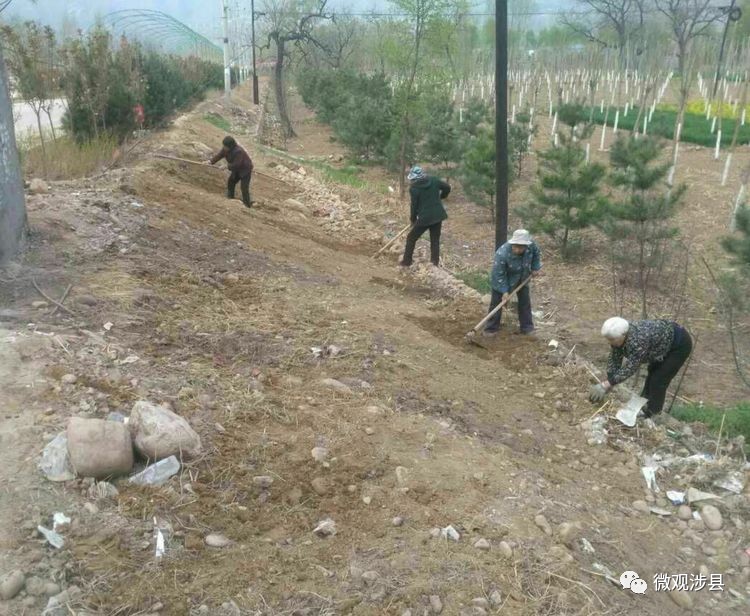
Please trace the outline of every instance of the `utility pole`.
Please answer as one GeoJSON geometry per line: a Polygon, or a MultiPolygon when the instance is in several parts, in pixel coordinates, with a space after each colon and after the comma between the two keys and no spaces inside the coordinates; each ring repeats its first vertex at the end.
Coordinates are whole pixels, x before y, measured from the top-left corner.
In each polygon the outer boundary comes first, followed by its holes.
{"type": "Polygon", "coordinates": [[[229,53],[228,15],[228,4],[227,0],[221,0],[222,4],[223,37],[223,52],[225,101],[229,102],[231,93],[231,73],[229,53]]]}
{"type": "Polygon", "coordinates": [[[496,106],[495,113],[496,177],[496,205],[495,250],[507,241],[508,215],[508,162],[507,87],[508,32],[507,9],[507,0],[495,0],[495,35],[496,55],[495,78],[495,96],[496,106]]]}
{"type": "Polygon", "coordinates": [[[731,22],[739,20],[742,11],[737,7],[735,5],[736,0],[731,0],[731,3],[729,7],[720,7],[725,10],[727,16],[724,28],[715,77],[711,100],[715,99],[717,93],[723,61],[726,40],[730,23],[731,22]]]}
{"type": "Polygon", "coordinates": [[[252,41],[252,70],[253,92],[253,102],[255,105],[259,105],[259,96],[258,81],[256,67],[256,50],[255,27],[255,19],[254,0],[251,0],[251,19],[252,41]]]}

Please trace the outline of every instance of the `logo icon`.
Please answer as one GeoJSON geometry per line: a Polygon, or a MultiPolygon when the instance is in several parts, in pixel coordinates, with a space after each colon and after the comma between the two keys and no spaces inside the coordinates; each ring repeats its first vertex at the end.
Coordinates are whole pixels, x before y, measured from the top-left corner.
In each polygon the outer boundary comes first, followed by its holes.
{"type": "Polygon", "coordinates": [[[636,594],[645,594],[648,587],[647,583],[642,579],[639,576],[635,571],[625,571],[620,577],[620,583],[623,589],[627,589],[636,594]]]}

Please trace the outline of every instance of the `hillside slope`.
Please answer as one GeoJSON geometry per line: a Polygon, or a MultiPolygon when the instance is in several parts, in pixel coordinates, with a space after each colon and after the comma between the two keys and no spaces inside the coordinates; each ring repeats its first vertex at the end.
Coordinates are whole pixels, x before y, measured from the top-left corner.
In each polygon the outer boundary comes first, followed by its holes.
{"type": "MultiPolygon", "coordinates": [[[[208,100],[135,149],[126,167],[98,179],[54,184],[50,193],[28,199],[34,241],[23,265],[9,270],[2,279],[4,353],[0,369],[6,399],[0,459],[3,570],[18,569],[63,588],[76,584],[82,593],[70,606],[75,614],[423,614],[683,614],[689,603],[697,613],[730,614],[748,604],[750,495],[720,492],[712,480],[742,466],[736,443],[723,443],[721,462],[664,468],[657,478],[663,489],[695,487],[720,493],[721,529],[707,530],[701,520],[682,521],[662,493],[647,491],[640,468],[648,454],[684,457],[716,447],[697,427],[673,426],[627,430],[609,418],[607,443],[595,444],[587,420],[597,411],[585,400],[590,377],[574,356],[547,346],[555,326],[543,326],[535,340],[504,332],[484,349],[466,344],[463,337],[485,309],[476,296],[441,271],[397,272],[392,258],[370,259],[382,236],[382,196],[324,183],[313,171],[252,148],[256,118],[238,95],[235,111],[208,100]],[[204,453],[161,488],[138,488],[120,480],[116,500],[91,500],[88,480],[49,484],[34,468],[38,453],[72,415],[103,417],[114,411],[126,415],[139,398],[170,405],[202,435],[204,453]],[[251,146],[259,174],[252,183],[260,206],[250,211],[223,197],[223,172],[152,158],[155,152],[201,160],[220,143],[222,133],[203,118],[212,110],[230,118],[241,141],[251,146]],[[656,573],[696,575],[724,574],[724,592],[656,593],[651,586],[656,573]],[[34,530],[58,510],[72,518],[63,550],[53,551],[34,530]],[[646,596],[635,595],[606,580],[635,569],[650,586],[646,596]],[[39,304],[34,284],[56,299],[72,284],[66,311],[39,304]],[[167,553],[159,562],[154,557],[154,524],[166,535],[167,553]],[[322,539],[311,532],[326,517],[336,522],[336,535],[322,539]],[[432,531],[452,525],[461,536],[458,542],[433,537],[432,531]],[[226,548],[207,547],[203,538],[215,532],[231,540],[226,548]],[[316,358],[311,347],[328,348],[331,355],[316,358]],[[672,515],[649,514],[649,506],[660,506],[672,515]]],[[[0,614],[39,613],[47,600],[30,594],[0,604],[0,614]]]]}

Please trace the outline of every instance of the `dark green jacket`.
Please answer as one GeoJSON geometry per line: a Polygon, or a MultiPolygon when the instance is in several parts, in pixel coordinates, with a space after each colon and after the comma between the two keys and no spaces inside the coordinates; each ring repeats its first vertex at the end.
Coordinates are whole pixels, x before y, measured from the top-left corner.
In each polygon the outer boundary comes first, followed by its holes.
{"type": "Polygon", "coordinates": [[[451,190],[450,185],[436,177],[428,176],[423,179],[413,182],[410,187],[411,207],[410,221],[417,226],[429,226],[447,219],[447,214],[441,200],[447,197],[451,190]]]}

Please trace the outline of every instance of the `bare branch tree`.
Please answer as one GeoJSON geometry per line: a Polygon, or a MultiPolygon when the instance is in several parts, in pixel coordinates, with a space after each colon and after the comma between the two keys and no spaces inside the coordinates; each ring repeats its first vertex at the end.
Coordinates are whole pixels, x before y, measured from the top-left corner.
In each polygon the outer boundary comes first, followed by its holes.
{"type": "Polygon", "coordinates": [[[266,0],[266,13],[270,20],[267,48],[273,42],[276,53],[274,88],[279,115],[286,138],[296,136],[288,111],[284,83],[284,74],[285,62],[288,58],[288,45],[306,43],[319,44],[313,33],[315,22],[320,19],[331,19],[332,15],[326,12],[327,0],[318,0],[311,6],[309,2],[304,2],[300,0],[266,0]]]}
{"type": "Polygon", "coordinates": [[[644,25],[645,0],[576,0],[583,10],[577,13],[563,17],[562,22],[574,32],[599,45],[606,48],[614,47],[619,51],[620,66],[625,67],[628,45],[635,42],[644,25]],[[580,20],[576,18],[584,13],[591,14],[591,17],[580,20]],[[607,37],[607,33],[614,34],[614,41],[610,42],[607,37]]]}

